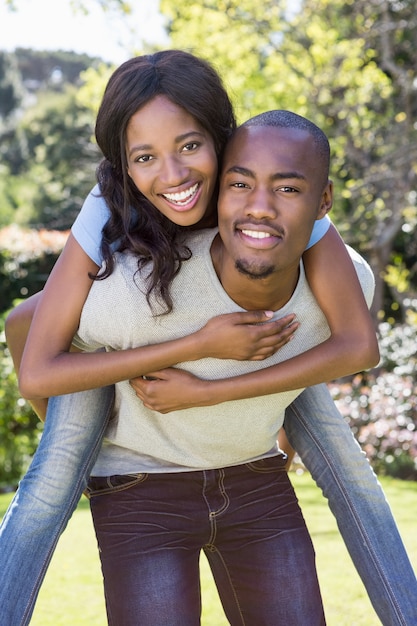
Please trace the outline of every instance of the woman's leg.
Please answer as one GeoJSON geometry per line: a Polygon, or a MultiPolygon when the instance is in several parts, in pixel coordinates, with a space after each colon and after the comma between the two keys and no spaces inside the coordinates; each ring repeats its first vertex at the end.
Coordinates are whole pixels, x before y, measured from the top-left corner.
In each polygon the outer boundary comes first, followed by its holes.
{"type": "Polygon", "coordinates": [[[22,626],[29,623],[38,593],[58,540],[79,501],[97,454],[113,403],[114,387],[99,389],[50,399],[43,435],[28,471],[22,480],[0,527],[0,591],[1,623],[10,626],[22,626]]]}
{"type": "Polygon", "coordinates": [[[338,411],[325,384],[319,385],[305,390],[286,411],[285,428],[289,441],[299,454],[307,468],[329,502],[329,506],[336,518],[338,526],[356,568],[362,579],[374,608],[384,626],[409,626],[417,624],[417,582],[398,530],[383,491],[365,455],[354,438],[348,425],[338,411]]]}

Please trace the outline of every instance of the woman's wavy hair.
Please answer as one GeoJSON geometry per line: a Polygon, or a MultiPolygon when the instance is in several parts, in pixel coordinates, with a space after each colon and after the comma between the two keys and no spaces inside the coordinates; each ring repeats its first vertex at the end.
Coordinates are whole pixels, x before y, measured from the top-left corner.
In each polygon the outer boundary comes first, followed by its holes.
{"type": "Polygon", "coordinates": [[[131,250],[138,258],[138,270],[152,262],[147,285],[147,298],[149,303],[151,293],[163,304],[166,312],[171,311],[173,306],[170,291],[171,282],[180,270],[182,262],[191,257],[191,252],[181,241],[180,234],[189,229],[215,226],[217,222],[217,185],[212,204],[203,219],[192,227],[181,227],[172,222],[153,206],[137,188],[127,173],[126,134],[130,119],[138,110],[156,96],[163,95],[188,112],[212,137],[219,163],[228,139],[236,126],[233,108],[219,75],[209,63],[189,53],[178,50],[165,50],[154,54],[135,57],[122,64],[110,77],[97,116],[95,131],[96,139],[104,157],[97,170],[97,178],[101,192],[110,210],[110,217],[103,230],[101,250],[105,266],[96,278],[103,279],[112,273],[114,266],[111,246],[117,241],[117,250],[131,250]]]}

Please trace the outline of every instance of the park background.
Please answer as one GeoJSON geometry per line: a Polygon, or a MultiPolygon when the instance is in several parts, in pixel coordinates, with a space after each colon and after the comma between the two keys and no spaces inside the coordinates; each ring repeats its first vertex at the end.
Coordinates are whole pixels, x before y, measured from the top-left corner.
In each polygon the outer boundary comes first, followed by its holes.
{"type": "Polygon", "coordinates": [[[42,288],[86,195],[95,183],[95,170],[100,156],[93,137],[95,114],[106,82],[114,67],[129,57],[163,48],[182,48],[208,59],[220,73],[234,103],[239,122],[266,109],[285,108],[310,118],[328,134],[332,150],[331,176],[335,184],[335,201],[331,216],[346,242],[361,252],[373,269],[377,282],[372,314],[380,340],[381,362],[374,370],[328,384],[334,399],[382,480],[401,479],[401,497],[406,507],[408,494],[415,494],[417,475],[417,236],[417,0],[290,0],[201,0],[139,0],[131,3],[120,0],[0,0],[0,491],[12,491],[26,469],[42,433],[42,426],[19,394],[4,335],[4,319],[12,306],[42,288]],[[69,31],[73,20],[77,30],[69,31]]]}

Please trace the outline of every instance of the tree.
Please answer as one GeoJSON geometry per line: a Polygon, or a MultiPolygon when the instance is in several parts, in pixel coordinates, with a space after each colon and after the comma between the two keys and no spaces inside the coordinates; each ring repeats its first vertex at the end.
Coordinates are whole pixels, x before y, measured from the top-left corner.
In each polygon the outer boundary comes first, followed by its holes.
{"type": "Polygon", "coordinates": [[[417,292],[416,255],[406,249],[417,220],[416,182],[417,166],[416,88],[417,82],[415,61],[417,49],[414,33],[417,11],[417,0],[395,3],[391,0],[354,1],[328,0],[304,0],[294,12],[290,3],[267,1],[261,4],[248,0],[208,0],[191,4],[184,0],[161,0],[161,10],[168,19],[168,26],[173,46],[188,49],[208,59],[220,70],[226,85],[233,95],[239,120],[270,108],[287,108],[311,118],[326,131],[331,140],[333,155],[332,175],[336,184],[336,201],[333,215],[345,239],[365,255],[373,267],[377,282],[374,310],[375,316],[388,306],[386,299],[388,289],[401,273],[406,289],[402,294],[398,289],[389,295],[393,308],[407,309],[406,301],[417,292]]]}
{"type": "Polygon", "coordinates": [[[81,206],[83,200],[95,182],[95,171],[100,155],[93,138],[95,113],[88,104],[84,104],[78,97],[78,90],[82,84],[81,71],[89,67],[89,72],[99,71],[100,63],[84,55],[65,53],[42,53],[19,50],[16,55],[7,55],[18,61],[16,75],[22,74],[22,84],[26,85],[28,97],[22,100],[18,115],[10,115],[14,120],[3,133],[0,150],[3,156],[0,167],[0,192],[2,199],[0,210],[0,227],[13,222],[65,229],[70,227],[81,206]]]}
{"type": "Polygon", "coordinates": [[[28,225],[61,230],[70,228],[87,194],[95,183],[95,170],[100,159],[99,150],[93,141],[94,117],[90,110],[79,104],[76,90],[68,85],[62,93],[52,94],[48,92],[40,94],[36,107],[28,110],[22,122],[28,145],[28,153],[27,170],[20,173],[32,187],[32,214],[27,217],[28,225]]]}
{"type": "Polygon", "coordinates": [[[23,87],[17,67],[17,61],[14,56],[4,52],[0,52],[0,116],[1,124],[0,128],[5,125],[9,117],[18,110],[23,96],[23,87]]]}

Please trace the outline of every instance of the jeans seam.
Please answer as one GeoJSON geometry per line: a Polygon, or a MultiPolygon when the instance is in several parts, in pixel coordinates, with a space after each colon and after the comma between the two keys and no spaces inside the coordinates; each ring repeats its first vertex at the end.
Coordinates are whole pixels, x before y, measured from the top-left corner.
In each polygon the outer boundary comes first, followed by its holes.
{"type": "Polygon", "coordinates": [[[232,589],[234,600],[235,598],[236,605],[239,615],[241,618],[241,626],[245,626],[245,620],[241,608],[238,596],[237,594],[227,566],[223,558],[221,553],[216,546],[212,546],[213,549],[210,550],[211,553],[217,555],[223,567],[230,585],[231,591],[232,589]]]}

